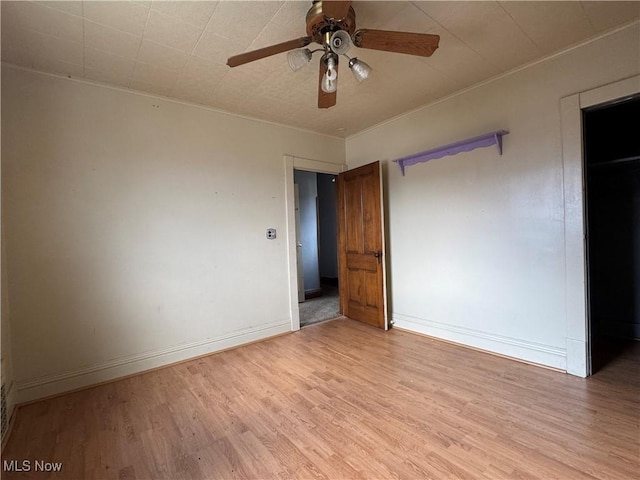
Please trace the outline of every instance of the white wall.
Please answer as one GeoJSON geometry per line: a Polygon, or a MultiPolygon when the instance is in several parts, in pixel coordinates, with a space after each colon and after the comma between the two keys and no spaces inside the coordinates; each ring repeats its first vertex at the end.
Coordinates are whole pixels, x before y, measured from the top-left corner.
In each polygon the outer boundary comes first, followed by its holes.
{"type": "Polygon", "coordinates": [[[347,139],[346,145],[347,165],[351,168],[377,160],[386,161],[387,217],[389,236],[391,311],[397,326],[559,368],[566,369],[567,321],[565,309],[565,253],[564,232],[566,219],[564,211],[560,113],[560,98],[637,74],[640,69],[640,33],[637,24],[609,36],[485,84],[347,139]],[[404,178],[393,159],[498,129],[510,131],[504,138],[504,154],[499,156],[494,146],[409,167],[404,178]]]}
{"type": "Polygon", "coordinates": [[[2,189],[14,372],[21,402],[85,385],[291,330],[285,197],[285,154],[328,162],[344,163],[344,140],[242,118],[163,99],[6,67],[2,76],[2,189]],[[267,227],[279,229],[276,241],[264,238],[267,227]]]}
{"type": "MultiPolygon", "coordinates": [[[[5,389],[6,413],[2,427],[2,436],[1,440],[3,444],[7,437],[8,429],[15,405],[15,395],[16,391],[13,373],[12,362],[12,354],[8,304],[5,252],[4,235],[4,221],[2,221],[0,236],[0,342],[0,385],[3,385],[5,389]]],[[[0,159],[1,157],[1,139],[0,141],[0,159]]],[[[1,120],[0,122],[0,138],[1,136],[1,120]]],[[[0,111],[2,111],[1,102],[0,98],[0,111]]]]}

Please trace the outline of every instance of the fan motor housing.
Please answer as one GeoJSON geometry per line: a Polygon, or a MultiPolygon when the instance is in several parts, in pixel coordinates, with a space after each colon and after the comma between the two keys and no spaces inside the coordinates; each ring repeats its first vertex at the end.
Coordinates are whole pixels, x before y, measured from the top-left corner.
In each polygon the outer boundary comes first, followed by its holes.
{"type": "Polygon", "coordinates": [[[323,13],[322,8],[322,1],[317,1],[312,6],[306,15],[307,35],[311,37],[315,43],[323,44],[324,33],[340,30],[346,31],[350,36],[354,33],[356,25],[356,16],[353,7],[349,7],[348,14],[342,19],[335,19],[326,17],[323,13]]]}

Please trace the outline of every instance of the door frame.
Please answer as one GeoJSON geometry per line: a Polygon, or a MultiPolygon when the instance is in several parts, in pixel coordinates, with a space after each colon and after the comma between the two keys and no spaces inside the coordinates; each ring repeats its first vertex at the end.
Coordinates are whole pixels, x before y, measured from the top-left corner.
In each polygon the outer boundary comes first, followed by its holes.
{"type": "Polygon", "coordinates": [[[302,261],[302,253],[301,249],[302,247],[301,238],[300,211],[299,190],[298,185],[294,183],[294,197],[295,219],[295,231],[296,253],[296,261],[298,296],[298,303],[305,301],[304,278],[304,271],[302,261]]]}
{"type": "Polygon", "coordinates": [[[291,331],[295,331],[300,330],[300,322],[298,302],[298,285],[295,228],[294,181],[294,170],[299,170],[336,175],[348,169],[345,164],[338,164],[302,158],[290,155],[284,155],[285,183],[286,225],[287,250],[287,254],[289,278],[289,304],[291,324],[291,331]]]}
{"type": "Polygon", "coordinates": [[[609,102],[640,93],[640,74],[629,78],[562,98],[560,102],[562,145],[565,243],[565,294],[566,316],[566,372],[580,377],[586,377],[592,374],[591,363],[590,323],[588,298],[586,232],[586,200],[584,180],[582,109],[609,102]]]}

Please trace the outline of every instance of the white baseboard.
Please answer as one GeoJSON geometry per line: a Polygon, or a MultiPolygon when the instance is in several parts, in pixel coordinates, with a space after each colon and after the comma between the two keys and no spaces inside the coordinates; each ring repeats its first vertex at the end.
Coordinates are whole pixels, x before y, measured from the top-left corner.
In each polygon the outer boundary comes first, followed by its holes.
{"type": "Polygon", "coordinates": [[[567,373],[584,378],[589,375],[587,364],[588,356],[588,352],[587,343],[584,341],[567,338],[566,343],[567,356],[566,369],[567,373]]]}
{"type": "Polygon", "coordinates": [[[18,403],[23,403],[102,383],[182,361],[260,340],[291,331],[291,321],[287,319],[280,322],[242,330],[219,336],[215,338],[170,347],[120,358],[72,371],[16,382],[18,403]]]}
{"type": "Polygon", "coordinates": [[[396,327],[472,347],[487,351],[562,370],[566,370],[566,351],[563,349],[512,338],[424,319],[412,316],[394,313],[393,317],[396,327]]]}

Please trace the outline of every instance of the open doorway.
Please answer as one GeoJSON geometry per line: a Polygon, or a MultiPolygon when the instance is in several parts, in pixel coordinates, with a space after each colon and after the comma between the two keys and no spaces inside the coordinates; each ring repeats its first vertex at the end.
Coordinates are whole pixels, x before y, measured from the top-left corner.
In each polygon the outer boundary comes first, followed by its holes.
{"type": "Polygon", "coordinates": [[[336,175],[295,169],[294,174],[294,184],[296,192],[296,239],[298,283],[304,287],[299,289],[298,298],[300,326],[303,327],[339,316],[337,241],[337,206],[336,175]]]}
{"type": "Polygon", "coordinates": [[[636,354],[640,345],[640,145],[637,135],[637,126],[640,119],[640,95],[583,109],[584,175],[586,191],[588,305],[589,310],[592,373],[596,373],[622,355],[636,354]]]}

